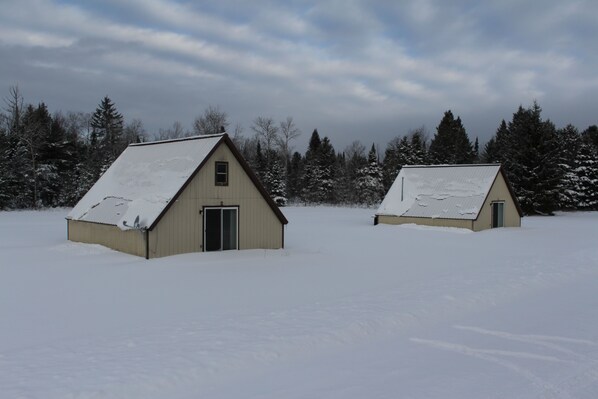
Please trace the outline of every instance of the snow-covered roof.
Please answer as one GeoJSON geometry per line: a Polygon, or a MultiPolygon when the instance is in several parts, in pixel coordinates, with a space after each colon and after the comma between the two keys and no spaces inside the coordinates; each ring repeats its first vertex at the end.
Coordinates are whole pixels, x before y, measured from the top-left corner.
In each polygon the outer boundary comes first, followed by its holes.
{"type": "Polygon", "coordinates": [[[77,204],[68,215],[68,219],[78,220],[115,225],[124,230],[135,227],[142,228],[150,227],[173,198],[205,159],[223,138],[223,134],[200,136],[190,138],[129,145],[125,150],[77,204]],[[137,227],[134,223],[139,217],[137,227]]]}
{"type": "Polygon", "coordinates": [[[397,177],[380,206],[376,214],[411,217],[462,219],[475,220],[500,169],[500,165],[496,164],[489,165],[444,165],[422,166],[404,166],[397,177]]]}

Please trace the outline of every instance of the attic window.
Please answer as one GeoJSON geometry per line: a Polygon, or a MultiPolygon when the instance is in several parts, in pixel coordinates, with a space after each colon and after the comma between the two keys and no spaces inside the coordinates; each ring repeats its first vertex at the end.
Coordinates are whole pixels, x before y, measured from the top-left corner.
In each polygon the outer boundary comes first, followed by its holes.
{"type": "Polygon", "coordinates": [[[216,162],[215,165],[215,185],[220,186],[228,186],[228,162],[216,162]]]}

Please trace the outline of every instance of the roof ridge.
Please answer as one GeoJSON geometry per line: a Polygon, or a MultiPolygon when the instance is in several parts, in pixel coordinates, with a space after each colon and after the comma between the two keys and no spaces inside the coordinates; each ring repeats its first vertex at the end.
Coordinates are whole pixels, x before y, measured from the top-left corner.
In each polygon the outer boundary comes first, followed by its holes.
{"type": "Polygon", "coordinates": [[[151,142],[133,143],[129,144],[129,146],[135,147],[159,144],[163,144],[168,143],[185,141],[194,140],[205,139],[209,138],[222,137],[228,133],[217,133],[219,134],[203,135],[199,135],[180,138],[162,140],[150,141],[151,142]]]}
{"type": "Polygon", "coordinates": [[[502,165],[499,163],[489,163],[487,164],[448,164],[426,165],[403,165],[402,169],[403,168],[439,168],[460,167],[485,167],[496,166],[500,167],[502,165]]]}

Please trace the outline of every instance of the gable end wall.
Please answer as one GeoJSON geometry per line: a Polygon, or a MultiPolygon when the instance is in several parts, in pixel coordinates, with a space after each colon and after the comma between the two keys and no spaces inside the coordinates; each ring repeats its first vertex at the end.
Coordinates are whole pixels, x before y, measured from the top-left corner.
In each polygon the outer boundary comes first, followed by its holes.
{"type": "Polygon", "coordinates": [[[521,218],[518,212],[514,201],[509,190],[502,174],[503,173],[498,173],[496,178],[477,218],[474,222],[474,231],[479,231],[491,228],[492,218],[492,214],[491,203],[497,201],[504,201],[504,227],[521,227],[521,218]]]}
{"type": "Polygon", "coordinates": [[[181,194],[164,215],[149,235],[149,246],[150,258],[166,256],[183,253],[203,251],[203,214],[200,214],[204,206],[239,206],[239,249],[253,249],[257,248],[276,249],[283,247],[283,225],[268,204],[226,144],[222,142],[181,194]],[[215,161],[224,161],[229,163],[229,179],[228,186],[215,186],[215,161]]]}

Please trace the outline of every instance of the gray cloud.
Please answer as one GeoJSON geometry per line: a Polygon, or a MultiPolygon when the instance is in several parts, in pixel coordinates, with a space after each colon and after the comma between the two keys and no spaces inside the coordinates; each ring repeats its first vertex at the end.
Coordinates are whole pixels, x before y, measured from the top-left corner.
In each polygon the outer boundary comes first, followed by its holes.
{"type": "Polygon", "coordinates": [[[260,114],[280,119],[292,114],[304,133],[301,149],[313,128],[330,137],[339,149],[356,139],[385,145],[389,139],[425,124],[431,134],[447,108],[461,116],[470,136],[486,141],[504,117],[508,120],[519,104],[528,105],[536,98],[544,108],[545,115],[561,125],[572,123],[582,128],[598,122],[591,100],[597,88],[598,45],[595,39],[598,29],[591,16],[598,15],[598,5],[590,1],[567,2],[545,1],[540,8],[535,2],[501,1],[483,3],[428,1],[303,1],[279,2],[272,0],[250,2],[228,1],[194,5],[163,0],[88,2],[84,5],[54,0],[26,0],[4,3],[0,21],[0,90],[18,83],[28,102],[44,101],[53,109],[93,111],[102,96],[109,95],[128,119],[140,118],[151,133],[171,125],[176,119],[190,127],[192,120],[210,104],[218,105],[249,134],[251,121],[260,114]]]}

